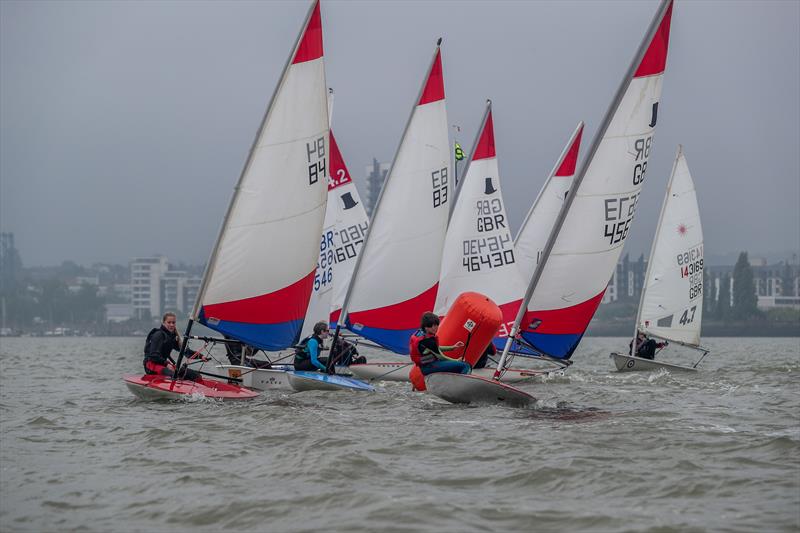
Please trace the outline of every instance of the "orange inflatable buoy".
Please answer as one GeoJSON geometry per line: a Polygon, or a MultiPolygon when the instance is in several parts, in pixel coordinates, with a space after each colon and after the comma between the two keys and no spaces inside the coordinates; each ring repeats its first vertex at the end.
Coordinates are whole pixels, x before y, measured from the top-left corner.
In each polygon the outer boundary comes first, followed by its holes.
{"type": "Polygon", "coordinates": [[[465,292],[458,296],[441,322],[437,333],[439,340],[440,346],[451,346],[460,341],[464,343],[465,347],[446,353],[450,357],[461,358],[472,367],[478,361],[489,344],[495,337],[503,320],[502,312],[495,302],[480,293],[472,292],[465,292]]]}
{"type": "Polygon", "coordinates": [[[417,365],[413,365],[413,366],[409,374],[410,380],[412,384],[415,391],[426,391],[426,387],[424,377],[420,369],[417,365]]]}

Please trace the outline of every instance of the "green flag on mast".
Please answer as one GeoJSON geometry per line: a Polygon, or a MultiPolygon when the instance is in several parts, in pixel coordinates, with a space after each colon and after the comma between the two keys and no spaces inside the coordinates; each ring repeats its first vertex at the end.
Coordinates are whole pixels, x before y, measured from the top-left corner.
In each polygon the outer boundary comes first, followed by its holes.
{"type": "Polygon", "coordinates": [[[462,148],[458,142],[455,142],[454,148],[455,154],[455,159],[458,161],[464,160],[465,154],[462,148]]]}

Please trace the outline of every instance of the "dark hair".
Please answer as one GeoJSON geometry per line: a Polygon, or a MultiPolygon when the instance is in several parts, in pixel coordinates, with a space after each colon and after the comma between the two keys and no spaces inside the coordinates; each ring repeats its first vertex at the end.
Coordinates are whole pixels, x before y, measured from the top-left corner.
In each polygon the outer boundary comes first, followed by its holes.
{"type": "Polygon", "coordinates": [[[314,325],[313,330],[314,335],[318,335],[322,333],[324,331],[329,330],[329,326],[327,322],[325,321],[322,321],[318,322],[314,325]]]}
{"type": "Polygon", "coordinates": [[[167,312],[163,315],[162,319],[162,323],[167,321],[166,320],[166,319],[171,316],[177,319],[177,317],[175,313],[171,312],[167,312]]]}
{"type": "Polygon", "coordinates": [[[437,325],[440,323],[439,317],[435,313],[427,312],[422,315],[421,320],[421,329],[423,329],[437,325]]]}

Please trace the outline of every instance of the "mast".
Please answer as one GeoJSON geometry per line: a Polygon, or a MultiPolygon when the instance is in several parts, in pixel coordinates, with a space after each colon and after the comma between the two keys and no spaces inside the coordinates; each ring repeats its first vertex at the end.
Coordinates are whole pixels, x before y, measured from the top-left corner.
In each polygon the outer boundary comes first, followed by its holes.
{"type": "Polygon", "coordinates": [[[512,340],[519,331],[521,322],[527,311],[527,306],[540,279],[576,194],[616,112],[667,11],[672,4],[672,0],[662,0],[658,10],[646,32],[634,57],[611,103],[606,112],[585,159],[574,179],[568,195],[552,229],[542,254],[542,259],[537,265],[511,330],[493,378],[498,381],[503,371],[512,340]]]}
{"type": "Polygon", "coordinates": [[[642,305],[644,301],[648,282],[653,263],[653,256],[658,244],[658,240],[661,233],[661,229],[668,202],[671,194],[674,177],[678,162],[682,153],[682,145],[678,145],[676,154],[666,191],[664,200],[662,204],[654,239],[648,258],[647,268],[644,277],[634,326],[634,331],[631,349],[631,355],[636,357],[638,334],[642,310],[642,305]]]}
{"type": "Polygon", "coordinates": [[[465,180],[473,160],[473,157],[485,126],[489,115],[492,110],[492,103],[490,99],[487,99],[485,111],[471,147],[471,151],[460,182],[456,181],[456,187],[453,201],[450,207],[450,217],[451,217],[457,203],[462,188],[461,185],[465,180]]]}
{"type": "Polygon", "coordinates": [[[180,364],[184,355],[193,323],[197,319],[201,304],[206,292],[210,276],[216,264],[219,248],[228,226],[228,221],[239,196],[241,185],[250,167],[259,140],[268,121],[275,99],[286,80],[287,72],[293,61],[313,15],[319,4],[319,0],[314,0],[309,7],[307,14],[296,39],[292,52],[287,59],[276,87],[272,94],[252,143],[245,163],[236,184],[225,214],[213,248],[205,268],[203,276],[191,314],[189,318],[176,365],[176,377],[180,368],[180,364]]]}
{"type": "MultiPolygon", "coordinates": [[[[347,320],[349,310],[348,308],[363,258],[366,252],[374,224],[382,202],[388,184],[392,176],[397,158],[406,136],[412,120],[427,85],[431,70],[440,52],[440,48],[442,41],[441,37],[437,40],[435,49],[416,99],[408,118],[398,146],[386,177],[380,191],[369,222],[369,227],[356,262],[342,307],[332,341],[332,346],[334,346],[338,339],[342,325],[347,320]]],[[[450,183],[448,183],[448,190],[452,189],[450,183]]],[[[329,358],[329,366],[332,362],[332,358],[329,358]]]]}
{"type": "Polygon", "coordinates": [[[330,126],[332,122],[332,118],[334,98],[334,90],[331,86],[328,89],[328,109],[329,111],[328,116],[329,126],[330,126]]]}

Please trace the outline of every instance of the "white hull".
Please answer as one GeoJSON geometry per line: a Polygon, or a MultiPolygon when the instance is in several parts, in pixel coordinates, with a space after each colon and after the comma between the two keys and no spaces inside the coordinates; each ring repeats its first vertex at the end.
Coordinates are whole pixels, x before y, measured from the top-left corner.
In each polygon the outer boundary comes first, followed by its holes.
{"type": "MultiPolygon", "coordinates": [[[[404,382],[410,382],[409,375],[414,363],[390,362],[387,363],[369,363],[352,365],[348,367],[354,376],[366,380],[374,380],[404,382]]],[[[541,370],[513,369],[507,370],[501,379],[502,382],[509,383],[517,383],[531,380],[537,376],[547,374],[547,371],[541,370]]],[[[494,368],[484,368],[480,369],[474,369],[471,374],[491,379],[494,373],[494,368]]]]}
{"type": "Polygon", "coordinates": [[[425,376],[426,389],[434,395],[452,403],[469,404],[473,403],[482,404],[499,404],[517,407],[523,407],[535,402],[535,398],[528,393],[497,381],[473,375],[438,372],[425,376]]]}
{"type": "Polygon", "coordinates": [[[220,365],[216,367],[221,373],[226,375],[231,378],[241,379],[243,387],[265,391],[293,391],[294,389],[289,380],[287,370],[275,369],[255,369],[251,367],[235,365],[220,365]]]}
{"type": "Polygon", "coordinates": [[[609,355],[613,360],[617,370],[621,372],[640,371],[652,371],[662,369],[673,371],[682,371],[697,372],[696,368],[672,364],[621,354],[615,352],[609,355]]]}

